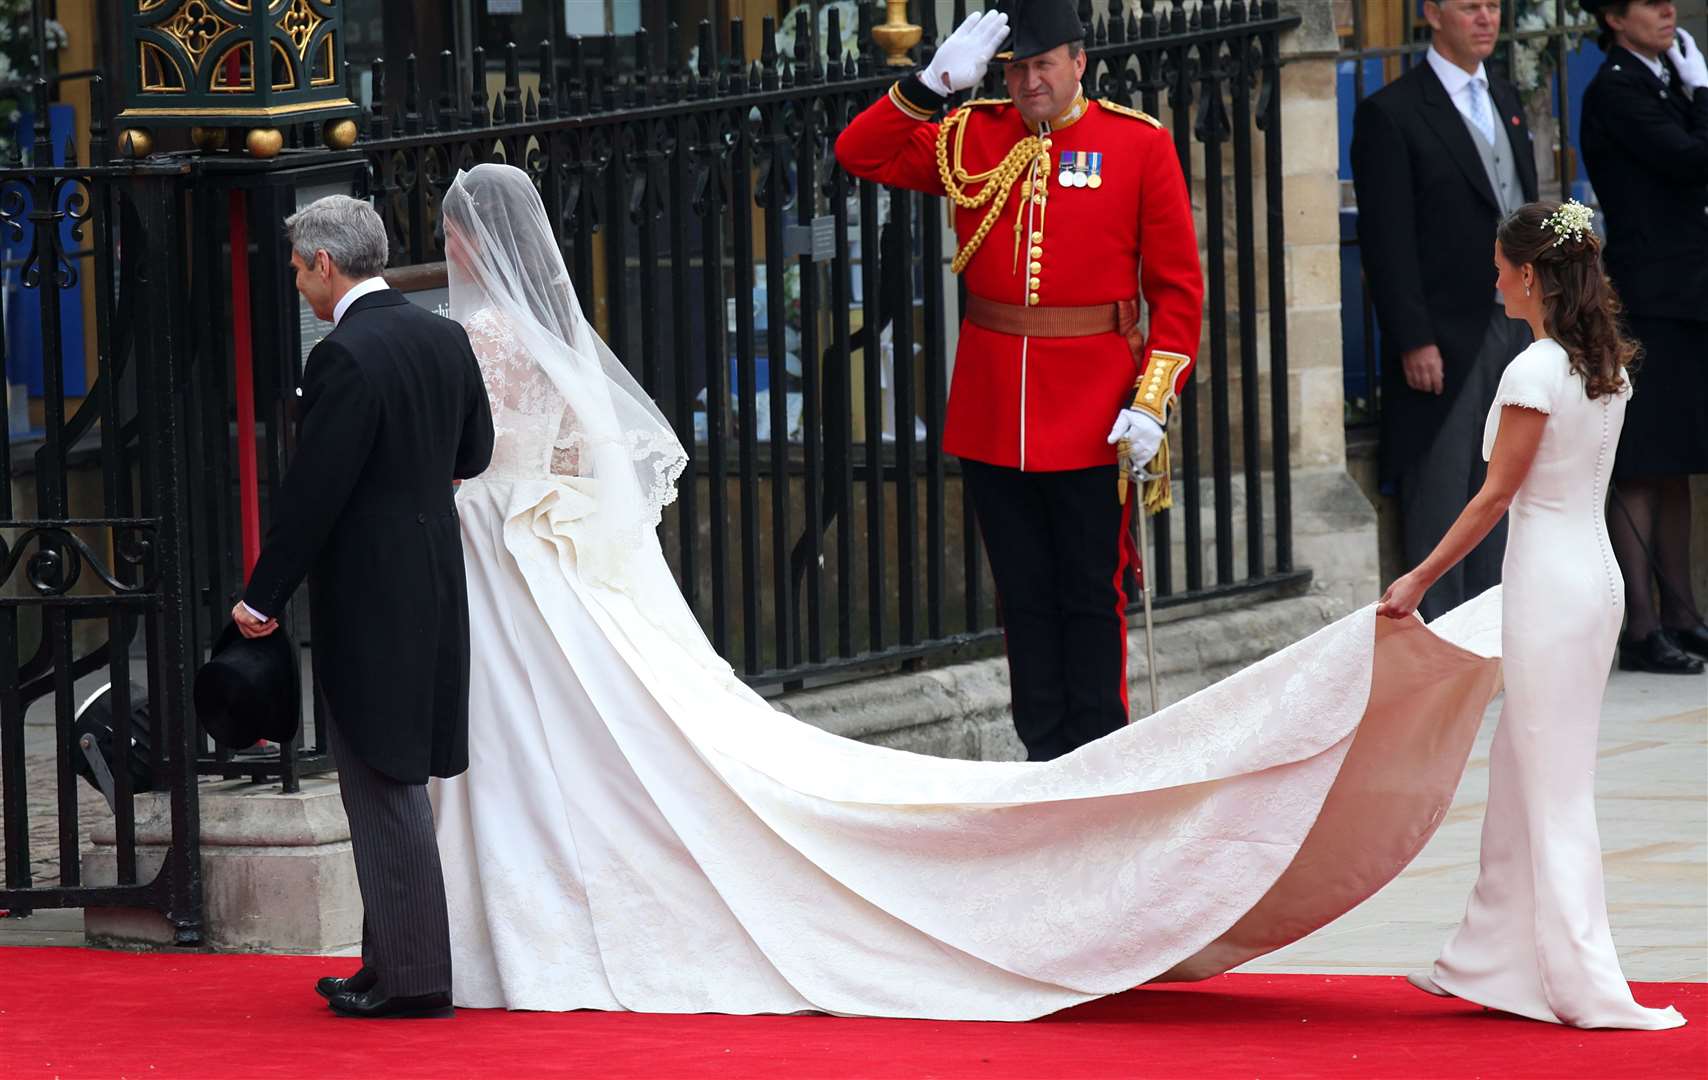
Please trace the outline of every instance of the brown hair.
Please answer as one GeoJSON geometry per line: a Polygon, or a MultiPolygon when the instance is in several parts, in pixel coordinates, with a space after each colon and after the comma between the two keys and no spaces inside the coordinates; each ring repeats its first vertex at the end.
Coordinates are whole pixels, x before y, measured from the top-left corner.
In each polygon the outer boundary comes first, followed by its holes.
{"type": "Polygon", "coordinates": [[[1572,370],[1583,377],[1587,396],[1592,399],[1620,391],[1625,370],[1633,365],[1640,352],[1638,344],[1623,334],[1619,319],[1624,309],[1600,262],[1600,240],[1591,229],[1562,236],[1549,222],[1562,204],[1542,200],[1524,205],[1501,223],[1496,238],[1504,257],[1515,266],[1533,265],[1541,289],[1544,325],[1550,337],[1566,350],[1572,370]]]}

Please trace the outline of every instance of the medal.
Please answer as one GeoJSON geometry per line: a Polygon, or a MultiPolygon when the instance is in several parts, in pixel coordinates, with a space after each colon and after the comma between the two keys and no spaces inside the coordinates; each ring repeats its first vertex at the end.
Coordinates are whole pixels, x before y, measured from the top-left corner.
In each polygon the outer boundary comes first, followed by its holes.
{"type": "Polygon", "coordinates": [[[1093,189],[1100,188],[1103,182],[1101,175],[1102,152],[1089,152],[1089,175],[1086,179],[1087,186],[1093,189]]]}
{"type": "Polygon", "coordinates": [[[1073,185],[1078,188],[1083,188],[1087,186],[1088,179],[1087,174],[1088,169],[1086,152],[1076,151],[1074,155],[1074,162],[1073,185]]]}
{"type": "Polygon", "coordinates": [[[1072,153],[1064,151],[1061,157],[1057,184],[1063,187],[1073,187],[1072,153]]]}

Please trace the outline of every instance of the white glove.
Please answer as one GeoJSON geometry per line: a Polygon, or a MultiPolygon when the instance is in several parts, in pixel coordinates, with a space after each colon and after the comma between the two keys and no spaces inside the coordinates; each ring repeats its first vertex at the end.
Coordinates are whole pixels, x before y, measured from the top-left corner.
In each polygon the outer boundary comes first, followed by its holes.
{"type": "Polygon", "coordinates": [[[1676,28],[1674,41],[1666,54],[1678,71],[1682,82],[1693,90],[1708,88],[1708,64],[1701,49],[1684,28],[1676,28]]]}
{"type": "Polygon", "coordinates": [[[931,62],[920,76],[921,82],[929,89],[944,96],[979,85],[984,77],[989,63],[1008,36],[1008,16],[1001,12],[972,12],[938,48],[931,62]]]}
{"type": "Polygon", "coordinates": [[[1164,438],[1164,429],[1154,418],[1139,410],[1125,407],[1117,416],[1107,440],[1110,445],[1114,445],[1124,438],[1130,441],[1129,456],[1134,472],[1142,472],[1155,456],[1164,438]]]}

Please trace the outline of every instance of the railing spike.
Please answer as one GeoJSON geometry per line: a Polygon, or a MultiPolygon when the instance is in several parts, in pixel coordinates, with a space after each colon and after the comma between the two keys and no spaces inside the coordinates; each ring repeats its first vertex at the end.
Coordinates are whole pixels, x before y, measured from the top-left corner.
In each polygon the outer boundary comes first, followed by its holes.
{"type": "Polygon", "coordinates": [[[780,86],[778,48],[776,38],[775,16],[767,15],[762,18],[761,39],[762,43],[761,56],[758,67],[760,84],[764,90],[775,90],[780,86]]]}
{"type": "Polygon", "coordinates": [[[471,69],[471,84],[470,103],[473,122],[475,126],[484,127],[490,124],[491,111],[489,106],[487,66],[484,47],[478,45],[472,50],[471,69]]]}
{"type": "Polygon", "coordinates": [[[505,123],[513,124],[522,121],[522,96],[520,80],[520,66],[519,51],[515,42],[506,42],[505,73],[505,81],[503,93],[503,115],[505,123]]]}
{"type": "Polygon", "coordinates": [[[556,61],[554,46],[549,38],[541,41],[539,46],[540,66],[540,78],[538,105],[539,117],[546,119],[554,118],[557,113],[556,61]]]}

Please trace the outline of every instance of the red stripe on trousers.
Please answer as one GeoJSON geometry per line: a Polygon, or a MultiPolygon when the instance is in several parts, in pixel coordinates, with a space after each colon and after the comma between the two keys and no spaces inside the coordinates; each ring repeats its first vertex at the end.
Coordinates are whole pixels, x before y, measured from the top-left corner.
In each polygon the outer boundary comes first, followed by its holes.
{"type": "Polygon", "coordinates": [[[1142,500],[1142,485],[1135,483],[1123,510],[1119,535],[1119,555],[1112,582],[1116,597],[1116,611],[1121,643],[1120,696],[1130,724],[1131,714],[1127,673],[1127,598],[1124,587],[1125,572],[1129,566],[1138,565],[1141,590],[1143,586],[1143,567],[1139,564],[1131,526],[1135,503],[1142,500]]]}

